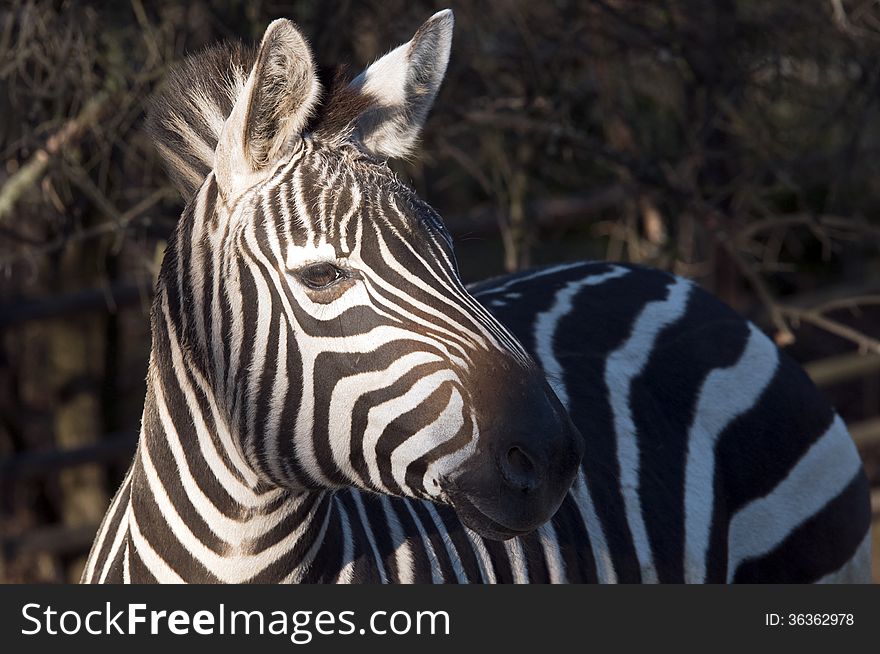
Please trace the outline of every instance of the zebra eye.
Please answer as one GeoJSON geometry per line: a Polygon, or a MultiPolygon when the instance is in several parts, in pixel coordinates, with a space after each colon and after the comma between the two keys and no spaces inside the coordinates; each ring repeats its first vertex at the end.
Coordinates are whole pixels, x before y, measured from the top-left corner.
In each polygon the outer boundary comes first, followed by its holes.
{"type": "Polygon", "coordinates": [[[345,277],[343,271],[329,263],[323,262],[307,266],[299,271],[299,276],[302,282],[311,289],[323,289],[332,285],[345,277]]]}

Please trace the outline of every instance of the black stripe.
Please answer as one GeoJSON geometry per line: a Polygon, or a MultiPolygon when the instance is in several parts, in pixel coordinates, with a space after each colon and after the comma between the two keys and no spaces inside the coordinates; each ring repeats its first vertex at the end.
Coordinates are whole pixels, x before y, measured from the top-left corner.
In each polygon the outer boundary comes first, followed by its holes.
{"type": "Polygon", "coordinates": [[[630,401],[640,452],[640,500],[659,581],[666,584],[684,577],[684,489],[689,430],[703,383],[712,370],[732,366],[739,360],[748,341],[749,331],[744,321],[710,295],[695,288],[690,294],[686,311],[682,318],[662,330],[641,374],[632,381],[630,401]]]}
{"type": "Polygon", "coordinates": [[[528,578],[530,583],[548,583],[550,576],[546,557],[548,554],[542,546],[537,531],[518,538],[522,546],[524,556],[528,566],[528,578]]]}
{"type": "MultiPolygon", "coordinates": [[[[632,583],[641,581],[641,574],[633,542],[625,516],[623,497],[620,488],[614,422],[604,378],[607,355],[622,345],[629,336],[634,322],[647,303],[666,299],[672,278],[662,273],[633,268],[627,275],[585,288],[577,295],[573,310],[559,321],[554,350],[563,370],[565,384],[569,394],[569,414],[585,439],[586,446],[582,466],[590,484],[596,513],[604,529],[611,559],[619,581],[632,583]],[[616,307],[613,312],[607,310],[611,306],[616,307]]],[[[597,269],[588,269],[589,275],[603,274],[611,268],[601,267],[597,269]]],[[[531,280],[520,285],[519,290],[524,292],[529,285],[538,284],[540,280],[531,280]]],[[[553,296],[549,296],[543,310],[548,309],[553,296]]],[[[558,289],[561,285],[553,280],[552,285],[558,289]]],[[[583,269],[577,278],[584,278],[583,269]]]]}
{"type": "Polygon", "coordinates": [[[346,489],[335,494],[345,507],[350,524],[354,549],[354,558],[355,562],[353,574],[352,583],[380,583],[381,581],[375,555],[370,545],[366,531],[370,524],[366,524],[360,518],[358,510],[353,497],[354,492],[364,496],[359,491],[346,489]]]}
{"type": "Polygon", "coordinates": [[[410,506],[412,506],[418,517],[427,535],[437,560],[444,583],[457,583],[457,577],[453,568],[452,563],[441,533],[438,529],[424,502],[418,501],[410,501],[410,506]]]}
{"type": "MultiPolygon", "coordinates": [[[[139,528],[143,537],[154,551],[186,582],[217,583],[219,580],[186,550],[169,529],[166,519],[150,491],[142,472],[138,469],[132,481],[132,509],[139,528]]],[[[131,565],[130,570],[132,583],[148,583],[139,575],[144,569],[131,565]]],[[[150,573],[147,579],[153,578],[150,573]]]]}
{"type": "MultiPolygon", "coordinates": [[[[91,552],[90,558],[95,560],[93,576],[91,583],[97,583],[107,562],[116,535],[122,520],[126,513],[130,499],[130,493],[131,487],[129,478],[118,491],[113,501],[118,501],[116,510],[112,515],[108,512],[103,521],[98,533],[105,532],[105,538],[100,550],[91,552]]],[[[124,543],[120,546],[120,551],[124,549],[124,543]]]]}
{"type": "Polygon", "coordinates": [[[760,558],[743,562],[735,572],[734,583],[801,583],[818,580],[822,577],[838,570],[851,558],[868,533],[871,521],[871,511],[867,478],[861,468],[843,491],[826,504],[824,508],[799,526],[773,551],[760,558]]]}
{"type": "Polygon", "coordinates": [[[568,583],[596,583],[598,579],[596,566],[589,537],[576,502],[569,493],[552,521],[557,535],[557,540],[566,569],[566,575],[568,583]]]}
{"type": "Polygon", "coordinates": [[[812,445],[827,431],[834,417],[833,411],[800,367],[783,353],[779,353],[779,364],[759,403],[755,407],[732,422],[720,437],[716,446],[713,514],[707,563],[707,579],[726,579],[727,545],[727,529],[730,518],[740,509],[753,500],[768,494],[785,477],[812,445]]]}

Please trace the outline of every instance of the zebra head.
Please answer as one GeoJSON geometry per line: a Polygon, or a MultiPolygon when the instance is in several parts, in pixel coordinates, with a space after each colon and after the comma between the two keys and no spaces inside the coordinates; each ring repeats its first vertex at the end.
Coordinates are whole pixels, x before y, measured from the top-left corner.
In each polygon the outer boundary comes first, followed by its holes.
{"type": "Polygon", "coordinates": [[[469,294],[459,278],[450,237],[440,217],[395,176],[385,161],[409,154],[444,76],[451,45],[453,14],[445,10],[430,18],[411,39],[323,97],[309,46],[292,22],[278,19],[269,26],[256,53],[236,45],[216,48],[185,63],[154,102],[150,125],[173,177],[190,200],[167,252],[160,280],[157,321],[186,341],[187,364],[200,371],[229,425],[238,454],[265,482],[299,491],[348,487],[451,504],[465,524],[486,537],[507,538],[535,529],[555,513],[571,484],[582,455],[582,439],[538,368],[514,337],[469,294]]]}

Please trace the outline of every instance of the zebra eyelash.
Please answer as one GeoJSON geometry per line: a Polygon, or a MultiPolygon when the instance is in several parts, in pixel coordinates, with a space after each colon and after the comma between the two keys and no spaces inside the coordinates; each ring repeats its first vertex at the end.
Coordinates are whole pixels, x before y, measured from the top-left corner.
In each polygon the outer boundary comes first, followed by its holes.
{"type": "Polygon", "coordinates": [[[347,262],[331,259],[309,261],[287,271],[287,277],[304,291],[311,301],[317,304],[329,304],[340,298],[359,280],[364,279],[359,271],[348,266],[347,262]],[[310,284],[308,280],[303,277],[307,270],[320,266],[329,266],[335,270],[336,276],[333,281],[323,286],[310,284]]]}
{"type": "Polygon", "coordinates": [[[451,248],[453,244],[451,235],[441,218],[433,211],[429,210],[419,212],[419,217],[422,223],[431,231],[437,232],[443,239],[446,244],[451,248]]]}
{"type": "Polygon", "coordinates": [[[321,290],[328,289],[342,281],[351,278],[351,274],[349,270],[334,263],[329,261],[321,261],[308,264],[298,269],[296,274],[299,280],[308,288],[314,290],[321,290]],[[322,284],[323,279],[329,280],[322,284]]]}

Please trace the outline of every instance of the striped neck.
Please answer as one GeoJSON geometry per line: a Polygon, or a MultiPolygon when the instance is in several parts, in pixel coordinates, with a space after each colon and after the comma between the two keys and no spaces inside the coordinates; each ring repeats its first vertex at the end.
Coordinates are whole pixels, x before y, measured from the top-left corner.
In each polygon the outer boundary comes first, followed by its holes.
{"type": "Polygon", "coordinates": [[[237,430],[197,368],[188,364],[180,345],[162,329],[155,329],[140,443],[133,473],[132,514],[132,535],[139,554],[146,564],[152,550],[161,550],[168,560],[167,543],[180,543],[180,551],[165,564],[169,576],[181,566],[203,568],[204,580],[237,583],[247,581],[300,582],[313,565],[331,517],[331,494],[325,491],[295,492],[272,485],[249,466],[240,451],[237,430]],[[140,484],[145,492],[137,492],[140,484]]]}

